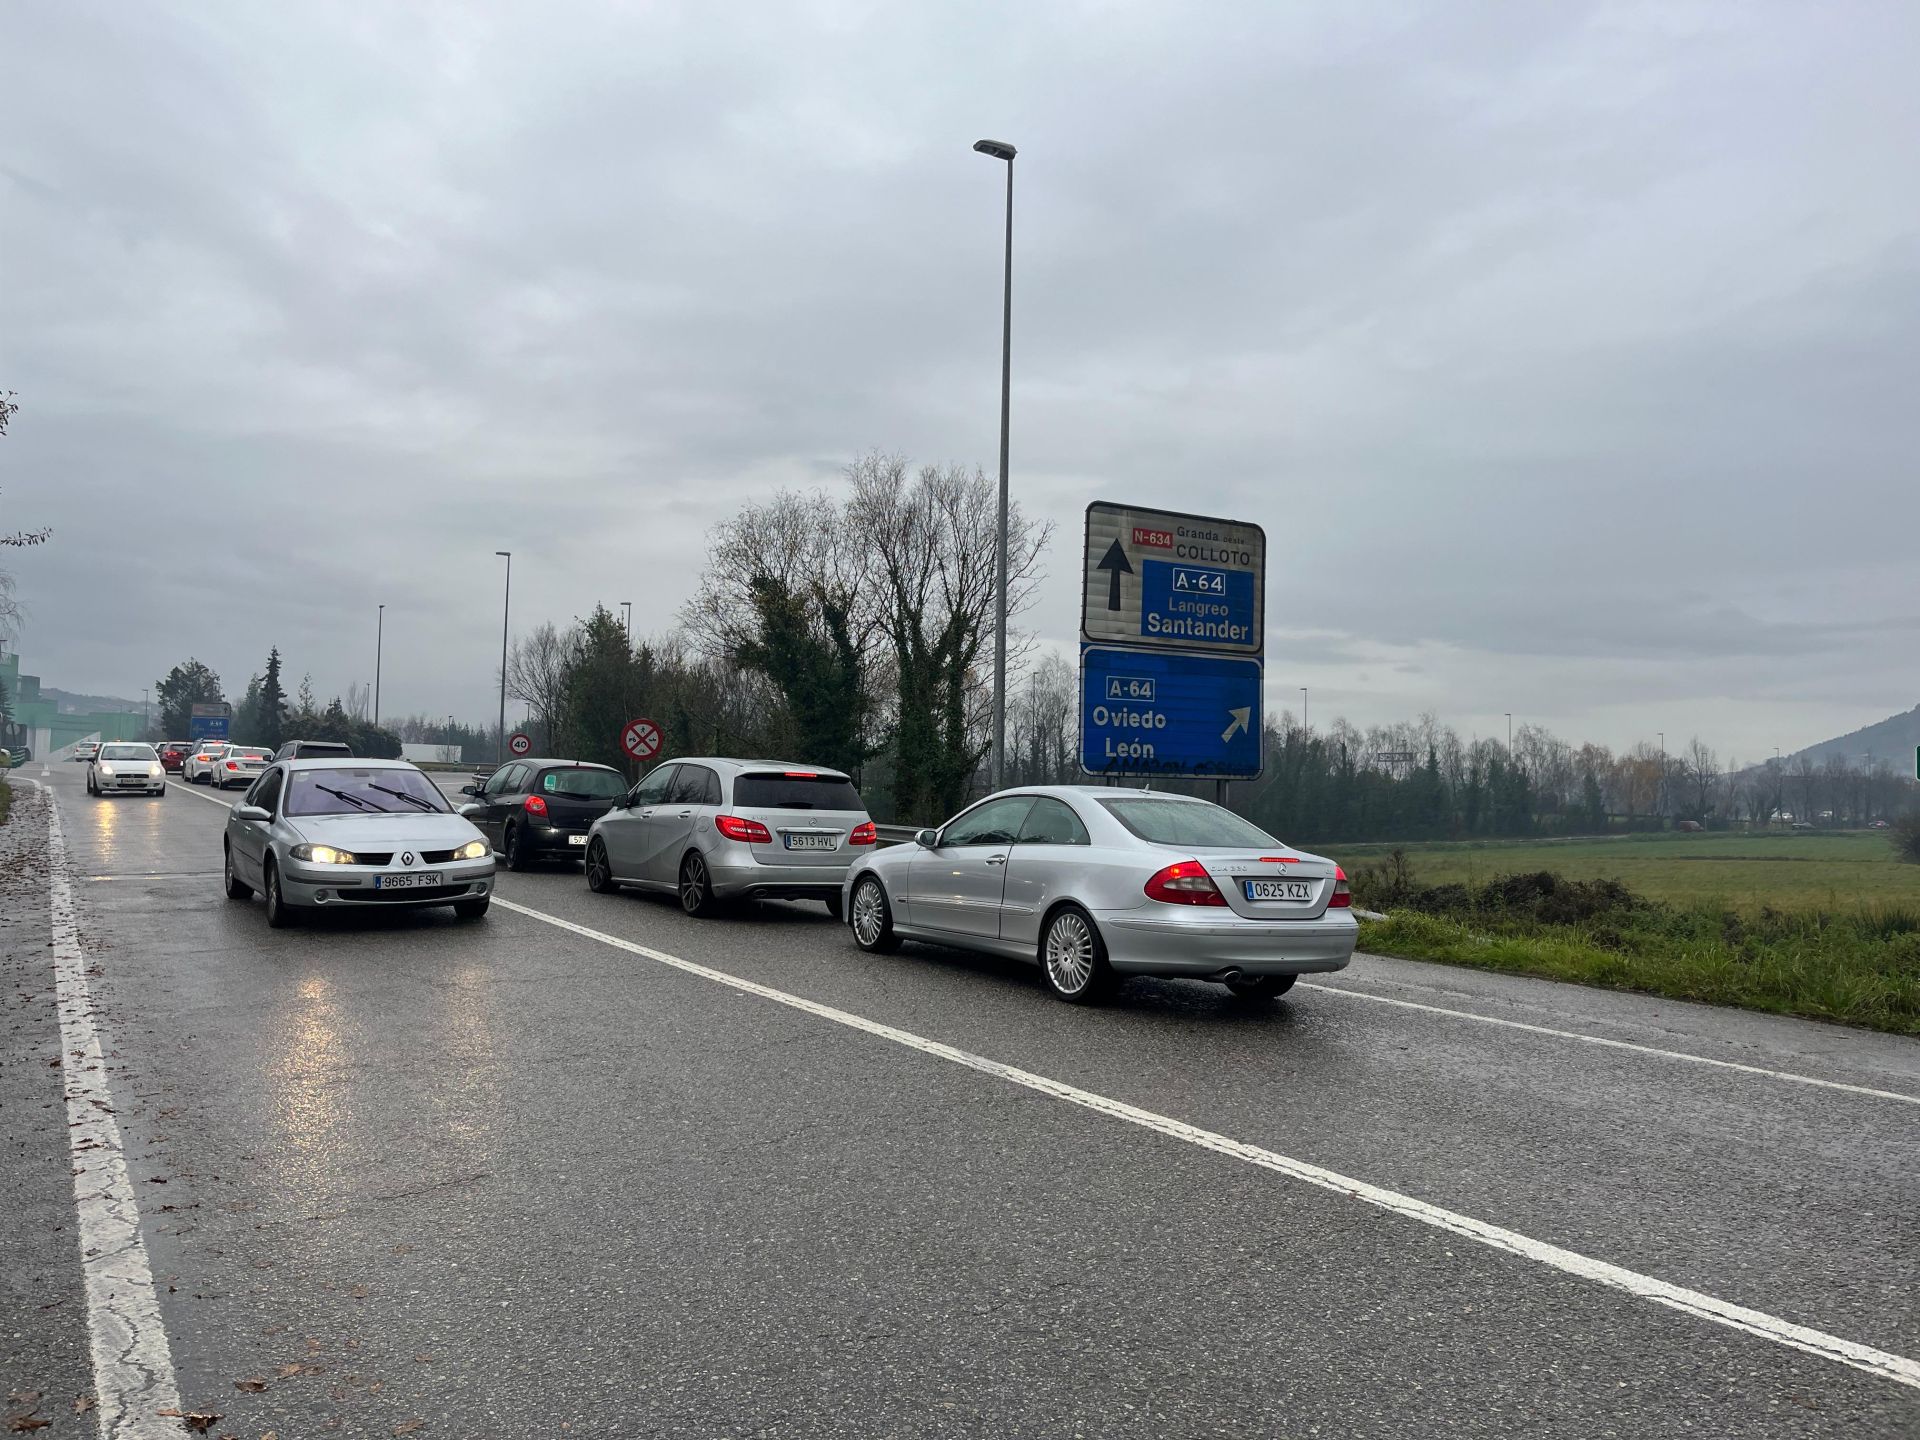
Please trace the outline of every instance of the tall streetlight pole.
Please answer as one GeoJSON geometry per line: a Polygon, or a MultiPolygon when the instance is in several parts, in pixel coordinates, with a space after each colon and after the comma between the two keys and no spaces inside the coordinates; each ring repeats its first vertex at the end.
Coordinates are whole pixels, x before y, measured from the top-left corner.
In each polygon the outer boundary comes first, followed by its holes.
{"type": "Polygon", "coordinates": [[[384,603],[378,606],[377,625],[376,670],[373,700],[373,726],[378,728],[380,709],[380,691],[383,651],[384,603]]]}
{"type": "Polygon", "coordinates": [[[623,612],[623,627],[628,645],[631,646],[631,617],[632,601],[621,601],[623,612]]]}
{"type": "Polygon", "coordinates": [[[1504,712],[1507,724],[1507,746],[1509,753],[1509,760],[1511,760],[1513,748],[1512,733],[1512,716],[1511,712],[1504,712]]]}
{"type": "Polygon", "coordinates": [[[1303,686],[1299,688],[1302,696],[1302,731],[1310,735],[1310,727],[1308,719],[1308,688],[1303,686]]]}
{"type": "Polygon", "coordinates": [[[1660,756],[1659,763],[1659,783],[1656,806],[1663,821],[1665,817],[1665,804],[1667,781],[1667,767],[1664,740],[1664,732],[1657,732],[1660,756]]]}
{"type": "Polygon", "coordinates": [[[495,555],[506,559],[505,585],[503,595],[503,620],[499,702],[499,726],[496,739],[497,761],[504,764],[505,752],[505,736],[504,725],[508,647],[508,625],[510,610],[511,551],[497,551],[495,555]]]}
{"type": "Polygon", "coordinates": [[[996,542],[996,597],[992,751],[991,760],[993,788],[998,789],[1005,785],[1006,751],[1006,680],[1008,597],[1008,525],[1009,505],[1010,357],[1013,202],[1013,162],[1017,153],[1013,144],[982,138],[972,149],[1006,163],[1005,268],[1003,291],[1003,341],[999,462],[999,497],[996,542]]]}

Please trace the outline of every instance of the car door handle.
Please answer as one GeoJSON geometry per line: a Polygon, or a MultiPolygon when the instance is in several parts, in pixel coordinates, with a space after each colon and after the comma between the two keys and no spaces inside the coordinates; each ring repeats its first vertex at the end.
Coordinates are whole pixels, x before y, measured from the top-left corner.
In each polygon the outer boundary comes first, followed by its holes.
{"type": "Polygon", "coordinates": [[[1007,857],[1005,854],[986,857],[985,863],[989,865],[1003,865],[1006,861],[1007,857]]]}
{"type": "Polygon", "coordinates": [[[678,818],[686,818],[690,817],[695,813],[691,808],[678,812],[678,818]]]}

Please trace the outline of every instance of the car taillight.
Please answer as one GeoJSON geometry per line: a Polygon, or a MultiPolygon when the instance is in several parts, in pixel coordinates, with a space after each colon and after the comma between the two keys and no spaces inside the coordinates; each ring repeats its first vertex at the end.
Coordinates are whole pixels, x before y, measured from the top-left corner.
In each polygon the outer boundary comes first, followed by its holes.
{"type": "Polygon", "coordinates": [[[1145,894],[1151,899],[1165,903],[1223,907],[1227,904],[1223,895],[1198,861],[1184,861],[1165,867],[1149,879],[1145,886],[1145,894]]]}
{"type": "Polygon", "coordinates": [[[527,815],[545,818],[548,813],[548,806],[543,797],[536,795],[527,798],[524,808],[527,815]]]}
{"type": "Polygon", "coordinates": [[[1330,907],[1351,907],[1351,895],[1348,880],[1342,867],[1336,866],[1336,875],[1333,893],[1328,903],[1330,907]]]}
{"type": "Polygon", "coordinates": [[[877,828],[875,824],[869,821],[856,826],[849,836],[848,842],[850,846],[865,846],[877,844],[877,828]]]}
{"type": "Polygon", "coordinates": [[[236,770],[240,767],[237,762],[232,760],[225,761],[226,767],[231,771],[236,770]]]}
{"type": "Polygon", "coordinates": [[[734,816],[722,814],[715,817],[716,829],[728,839],[750,843],[771,843],[772,837],[767,827],[755,821],[734,816]]]}

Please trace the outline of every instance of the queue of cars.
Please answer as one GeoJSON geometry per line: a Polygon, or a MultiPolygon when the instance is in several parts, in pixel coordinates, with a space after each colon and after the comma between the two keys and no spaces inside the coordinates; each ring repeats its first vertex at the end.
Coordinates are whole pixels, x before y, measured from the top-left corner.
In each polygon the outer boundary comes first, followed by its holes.
{"type": "MultiPolygon", "coordinates": [[[[886,847],[847,773],[788,762],[700,756],[662,761],[632,787],[617,769],[568,759],[515,759],[465,785],[457,812],[428,776],[409,763],[310,753],[320,742],[290,742],[272,757],[260,752],[247,796],[230,811],[223,844],[226,894],[239,901],[261,892],[272,927],[323,909],[450,905],[465,919],[486,914],[499,859],[514,870],[545,860],[580,861],[590,891],[642,890],[673,896],[689,916],[712,917],[733,899],[818,899],[866,952],[893,953],[908,939],[1029,961],[1053,995],[1072,1004],[1096,1000],[1129,975],[1177,976],[1215,982],[1252,1001],[1286,994],[1299,975],[1343,969],[1358,942],[1347,877],[1334,861],[1290,847],[1227,809],[1190,796],[1099,786],[1026,786],[990,795],[905,843],[886,847]]],[[[188,770],[227,763],[208,746],[186,759],[188,770]]],[[[164,789],[164,768],[149,746],[143,775],[164,789]]]]}
{"type": "Polygon", "coordinates": [[[514,870],[546,858],[580,858],[590,891],[631,889],[673,895],[689,916],[708,917],[734,899],[817,899],[846,923],[861,950],[890,953],[910,939],[1031,961],[1052,993],[1069,1003],[1094,1000],[1128,975],[1184,976],[1218,983],[1254,1001],[1286,994],[1301,974],[1336,970],[1348,964],[1358,939],[1347,876],[1332,860],[1292,848],[1219,805],[1180,795],[1092,786],[1026,787],[991,795],[904,845],[885,847],[848,774],[787,762],[689,756],[660,763],[630,790],[617,770],[558,758],[514,760],[463,788],[463,811],[514,870]]]}

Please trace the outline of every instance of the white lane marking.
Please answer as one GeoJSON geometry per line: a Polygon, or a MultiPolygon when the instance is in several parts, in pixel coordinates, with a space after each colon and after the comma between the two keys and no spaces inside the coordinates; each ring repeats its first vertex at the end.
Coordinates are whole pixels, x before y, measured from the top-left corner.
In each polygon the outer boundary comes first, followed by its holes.
{"type": "Polygon", "coordinates": [[[51,926],[63,1052],[63,1067],[99,1435],[104,1440],[175,1440],[180,1430],[157,1412],[181,1409],[170,1349],[157,1299],[106,1071],[84,956],[78,936],[57,799],[50,786],[40,786],[48,800],[51,926]]]}
{"type": "Polygon", "coordinates": [[[572,933],[1041,1093],[1300,1181],[1661,1305],[1920,1390],[1920,1361],[1870,1347],[1611,1264],[1290,1157],[887,1025],[616,937],[500,897],[496,891],[493,904],[572,933]]]}
{"type": "Polygon", "coordinates": [[[1302,982],[1299,988],[1497,1026],[1603,1047],[1633,1052],[1681,1062],[1708,1066],[1787,1082],[1920,1106],[1920,1096],[1818,1078],[1802,1074],[1665,1049],[1621,1040],[1427,1004],[1327,984],[1302,982]]]}
{"type": "Polygon", "coordinates": [[[206,792],[186,782],[169,780],[169,785],[173,788],[188,794],[197,799],[210,802],[230,810],[237,801],[223,798],[211,792],[206,792]]]}

